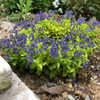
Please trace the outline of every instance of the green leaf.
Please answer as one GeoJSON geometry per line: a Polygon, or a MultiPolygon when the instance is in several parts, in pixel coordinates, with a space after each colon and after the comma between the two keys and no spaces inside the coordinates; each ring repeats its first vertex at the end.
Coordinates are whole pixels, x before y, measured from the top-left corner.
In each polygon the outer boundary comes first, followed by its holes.
{"type": "Polygon", "coordinates": [[[12,62],[12,65],[15,66],[16,66],[17,62],[12,62]]]}
{"type": "Polygon", "coordinates": [[[55,76],[55,72],[51,72],[50,75],[50,79],[54,78],[55,76]]]}
{"type": "Polygon", "coordinates": [[[76,76],[76,72],[72,73],[72,76],[75,77],[76,76]]]}
{"type": "Polygon", "coordinates": [[[72,7],[75,11],[75,9],[79,9],[80,8],[76,5],[75,5],[72,7]]]}
{"type": "Polygon", "coordinates": [[[75,72],[75,68],[71,68],[70,70],[71,74],[73,72],[75,72]]]}
{"type": "Polygon", "coordinates": [[[57,67],[59,70],[60,64],[60,62],[57,62],[57,67]]]}
{"type": "Polygon", "coordinates": [[[18,3],[17,5],[20,10],[21,10],[21,7],[18,3]]]}
{"type": "Polygon", "coordinates": [[[91,7],[90,5],[89,10],[93,11],[97,10],[92,6],[91,7]]]}
{"type": "Polygon", "coordinates": [[[62,75],[63,77],[67,76],[66,71],[63,71],[62,75]]]}

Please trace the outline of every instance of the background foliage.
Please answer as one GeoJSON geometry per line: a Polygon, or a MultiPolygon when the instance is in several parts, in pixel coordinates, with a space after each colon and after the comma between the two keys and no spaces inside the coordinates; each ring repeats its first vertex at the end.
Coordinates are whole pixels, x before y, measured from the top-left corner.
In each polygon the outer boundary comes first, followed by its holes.
{"type": "Polygon", "coordinates": [[[52,9],[52,4],[53,0],[33,0],[33,4],[32,2],[33,8],[33,12],[36,13],[42,10],[43,11],[47,11],[51,9],[52,9]]]}
{"type": "Polygon", "coordinates": [[[91,17],[96,16],[98,19],[100,15],[100,0],[67,0],[68,2],[68,8],[69,10],[73,10],[76,17],[79,18],[80,15],[87,18],[87,21],[89,18],[93,18],[91,17]]]}
{"type": "MultiPolygon", "coordinates": [[[[32,0],[32,9],[34,9],[30,11],[33,13],[37,13],[41,10],[43,11],[47,11],[51,9],[54,10],[59,10],[59,8],[63,10],[63,14],[64,14],[66,10],[70,10],[74,11],[74,16],[75,14],[76,18],[79,18],[80,15],[87,18],[88,21],[90,17],[91,19],[94,15],[95,16],[100,20],[100,0],[32,0]],[[53,4],[54,1],[57,1],[59,4],[57,8],[54,7],[53,4]]],[[[19,11],[19,9],[17,5],[15,4],[19,3],[19,0],[2,0],[2,3],[4,7],[3,9],[3,13],[7,14],[11,14],[17,12],[15,11],[19,11]]]]}
{"type": "Polygon", "coordinates": [[[19,0],[2,0],[2,3],[4,7],[3,12],[5,12],[7,14],[11,14],[13,11],[15,13],[16,10],[18,10],[17,5],[15,4],[17,4],[19,0]]]}

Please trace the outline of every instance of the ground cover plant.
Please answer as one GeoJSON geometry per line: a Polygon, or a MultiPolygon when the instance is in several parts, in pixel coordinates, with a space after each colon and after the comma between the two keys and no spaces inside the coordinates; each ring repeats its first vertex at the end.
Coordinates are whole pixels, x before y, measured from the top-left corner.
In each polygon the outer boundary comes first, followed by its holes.
{"type": "Polygon", "coordinates": [[[37,75],[41,75],[41,73],[45,73],[47,75],[51,78],[58,76],[67,77],[65,76],[71,77],[75,77],[77,73],[81,72],[82,69],[90,67],[89,66],[89,61],[88,57],[94,54],[94,50],[97,52],[99,50],[99,46],[100,40],[96,39],[96,35],[99,32],[95,30],[95,25],[99,24],[100,23],[92,19],[87,23],[86,23],[84,18],[82,17],[77,20],[76,20],[74,15],[72,15],[73,11],[66,11],[65,15],[61,18],[59,19],[58,20],[54,14],[54,11],[50,10],[50,13],[47,14],[40,12],[40,14],[35,14],[34,16],[34,20],[22,21],[16,24],[14,28],[13,32],[15,32],[15,35],[11,35],[10,39],[1,39],[0,42],[0,48],[2,49],[4,56],[5,59],[9,62],[15,67],[19,68],[20,70],[24,72],[28,71],[31,73],[35,73],[35,71],[37,75]],[[17,30],[17,27],[21,27],[22,29],[19,33],[17,30]]]}

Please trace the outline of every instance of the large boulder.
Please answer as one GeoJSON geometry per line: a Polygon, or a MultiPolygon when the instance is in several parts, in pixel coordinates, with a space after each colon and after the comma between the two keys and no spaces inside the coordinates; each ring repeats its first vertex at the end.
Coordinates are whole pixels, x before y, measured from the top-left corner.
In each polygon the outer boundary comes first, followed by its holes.
{"type": "Polygon", "coordinates": [[[11,82],[12,70],[9,64],[0,56],[0,92],[1,92],[11,86],[11,82]]]}
{"type": "Polygon", "coordinates": [[[0,94],[0,100],[40,100],[26,85],[18,78],[16,74],[12,72],[12,82],[10,83],[12,83],[11,87],[0,94]]]}
{"type": "Polygon", "coordinates": [[[9,64],[0,56],[0,100],[40,100],[26,85],[22,82],[12,70],[9,64]]]}

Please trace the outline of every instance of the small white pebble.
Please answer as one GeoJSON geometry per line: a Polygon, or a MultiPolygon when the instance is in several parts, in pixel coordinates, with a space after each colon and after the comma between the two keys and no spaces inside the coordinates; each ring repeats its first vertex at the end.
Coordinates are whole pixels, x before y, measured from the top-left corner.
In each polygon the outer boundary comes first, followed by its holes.
{"type": "Polygon", "coordinates": [[[100,86],[100,83],[98,83],[99,84],[100,86]]]}
{"type": "Polygon", "coordinates": [[[97,56],[97,60],[100,60],[99,56],[98,58],[97,56]]]}
{"type": "Polygon", "coordinates": [[[89,79],[94,80],[92,77],[89,79]]]}
{"type": "Polygon", "coordinates": [[[97,79],[99,77],[97,75],[93,75],[93,79],[97,79]]]}
{"type": "Polygon", "coordinates": [[[93,64],[91,67],[92,68],[94,68],[93,64]]]}
{"type": "Polygon", "coordinates": [[[76,99],[72,97],[74,96],[69,95],[67,96],[69,100],[74,100],[76,99]]]}
{"type": "Polygon", "coordinates": [[[93,56],[96,57],[96,55],[93,56]]]}

